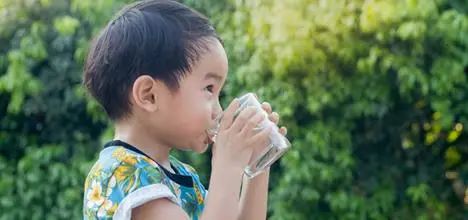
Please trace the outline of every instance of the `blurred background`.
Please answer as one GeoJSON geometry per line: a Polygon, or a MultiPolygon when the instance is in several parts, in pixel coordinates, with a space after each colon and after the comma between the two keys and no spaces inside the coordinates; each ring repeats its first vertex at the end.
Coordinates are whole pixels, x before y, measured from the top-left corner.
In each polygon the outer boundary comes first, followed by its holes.
{"type": "MultiPolygon", "coordinates": [[[[224,40],[230,63],[230,74],[221,100],[224,107],[236,96],[249,91],[256,92],[262,100],[269,101],[281,117],[280,124],[287,127],[293,147],[272,169],[269,202],[269,219],[468,219],[468,2],[463,0],[184,0],[187,4],[208,16],[224,40]]],[[[81,219],[84,180],[103,143],[113,138],[113,130],[103,111],[86,93],[80,84],[83,65],[90,41],[122,5],[133,1],[126,0],[0,0],[0,219],[81,219]]],[[[210,153],[203,155],[173,152],[198,169],[206,186],[210,170],[210,153]]]]}

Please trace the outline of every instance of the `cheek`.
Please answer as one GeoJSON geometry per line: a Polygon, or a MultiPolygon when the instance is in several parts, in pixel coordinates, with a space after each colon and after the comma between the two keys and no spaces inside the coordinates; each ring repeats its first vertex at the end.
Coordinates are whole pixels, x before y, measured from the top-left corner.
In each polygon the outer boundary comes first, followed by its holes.
{"type": "Polygon", "coordinates": [[[205,100],[199,101],[197,102],[193,100],[188,103],[175,111],[174,121],[178,124],[179,129],[181,129],[188,133],[191,133],[195,135],[200,133],[207,129],[211,122],[211,107],[210,103],[205,100]]]}
{"type": "Polygon", "coordinates": [[[204,103],[199,103],[199,105],[196,109],[196,111],[194,107],[193,121],[193,125],[192,126],[194,127],[206,129],[206,128],[211,122],[211,108],[208,104],[204,103]]]}

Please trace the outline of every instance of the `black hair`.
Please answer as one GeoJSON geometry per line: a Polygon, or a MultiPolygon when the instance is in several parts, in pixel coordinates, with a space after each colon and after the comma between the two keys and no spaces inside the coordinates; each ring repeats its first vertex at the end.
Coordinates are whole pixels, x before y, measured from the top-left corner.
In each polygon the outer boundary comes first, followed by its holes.
{"type": "Polygon", "coordinates": [[[194,63],[198,61],[201,54],[207,51],[208,42],[215,40],[222,42],[206,17],[184,5],[175,1],[165,0],[151,0],[147,1],[141,1],[130,5],[121,10],[106,26],[92,43],[84,69],[83,83],[92,96],[97,100],[107,113],[111,120],[117,120],[130,114],[131,104],[129,98],[129,93],[136,79],[142,75],[148,75],[163,82],[173,93],[179,89],[180,80],[189,72],[194,63]]]}

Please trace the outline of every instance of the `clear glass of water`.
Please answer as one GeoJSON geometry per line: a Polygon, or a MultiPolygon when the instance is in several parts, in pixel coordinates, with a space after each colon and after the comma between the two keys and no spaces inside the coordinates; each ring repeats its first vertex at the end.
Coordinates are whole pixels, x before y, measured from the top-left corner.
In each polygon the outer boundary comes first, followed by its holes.
{"type": "MultiPolygon", "coordinates": [[[[275,124],[266,117],[262,122],[260,122],[256,129],[262,130],[269,127],[273,127],[269,136],[269,141],[267,145],[263,147],[261,151],[253,155],[247,167],[245,167],[244,172],[248,178],[252,178],[256,176],[267,169],[285,153],[289,149],[291,145],[288,139],[279,133],[279,129],[276,124],[275,124]]],[[[263,109],[260,103],[256,97],[253,93],[247,93],[239,98],[240,105],[233,116],[236,117],[244,109],[250,106],[253,106],[257,108],[257,110],[264,112],[266,116],[268,115],[263,109]]],[[[216,119],[217,123],[214,127],[207,130],[207,131],[212,137],[214,143],[216,140],[216,136],[219,130],[219,127],[222,116],[222,113],[216,119]]]]}

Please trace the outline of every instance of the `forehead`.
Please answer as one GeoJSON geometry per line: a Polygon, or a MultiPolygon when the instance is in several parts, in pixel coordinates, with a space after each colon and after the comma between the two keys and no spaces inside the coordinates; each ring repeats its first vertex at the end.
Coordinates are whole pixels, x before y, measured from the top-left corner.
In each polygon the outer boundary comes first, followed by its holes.
{"type": "Polygon", "coordinates": [[[225,80],[228,70],[228,63],[227,56],[223,47],[219,41],[212,40],[207,43],[207,51],[201,54],[198,61],[193,65],[192,70],[192,75],[196,76],[198,79],[205,80],[213,80],[221,82],[225,80]]]}

